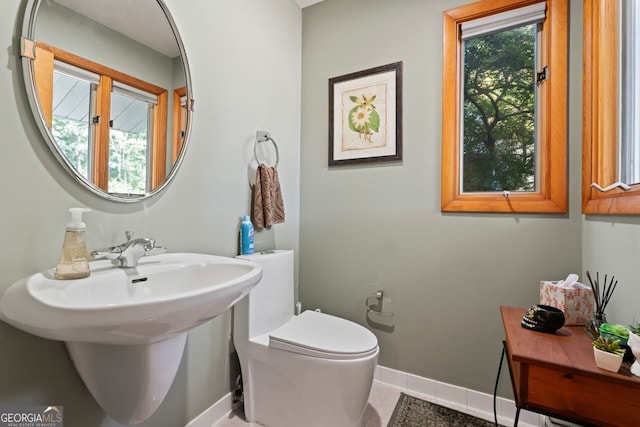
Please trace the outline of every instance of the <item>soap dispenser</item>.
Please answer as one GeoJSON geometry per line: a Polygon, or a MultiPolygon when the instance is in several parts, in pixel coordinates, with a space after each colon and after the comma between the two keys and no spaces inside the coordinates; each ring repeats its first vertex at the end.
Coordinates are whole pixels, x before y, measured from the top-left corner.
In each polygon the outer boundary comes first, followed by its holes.
{"type": "Polygon", "coordinates": [[[89,262],[89,257],[86,245],[85,235],[86,231],[86,225],[82,220],[83,213],[91,211],[90,209],[80,208],[69,208],[70,219],[67,224],[61,253],[59,262],[54,274],[54,279],[63,280],[84,278],[90,276],[89,262]]]}

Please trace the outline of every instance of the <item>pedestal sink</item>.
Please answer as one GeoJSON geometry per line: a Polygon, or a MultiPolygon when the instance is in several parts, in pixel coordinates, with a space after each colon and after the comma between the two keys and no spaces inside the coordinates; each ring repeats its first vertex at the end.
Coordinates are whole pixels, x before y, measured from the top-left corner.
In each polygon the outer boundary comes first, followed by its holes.
{"type": "Polygon", "coordinates": [[[146,420],[160,405],[173,381],[182,356],[188,330],[219,315],[246,295],[262,278],[261,266],[248,261],[212,255],[184,253],[167,253],[143,258],[135,268],[117,268],[109,260],[91,262],[91,276],[84,279],[62,281],[53,279],[53,269],[35,274],[15,282],[0,297],[0,319],[20,329],[41,337],[65,342],[75,366],[93,396],[108,414],[121,423],[135,424],[146,420]]]}

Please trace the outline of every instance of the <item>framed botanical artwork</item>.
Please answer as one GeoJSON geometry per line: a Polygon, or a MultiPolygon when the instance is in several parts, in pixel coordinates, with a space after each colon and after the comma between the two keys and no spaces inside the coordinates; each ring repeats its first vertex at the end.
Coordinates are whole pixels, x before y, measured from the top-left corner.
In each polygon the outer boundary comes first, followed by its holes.
{"type": "Polygon", "coordinates": [[[329,79],[329,166],[396,161],[402,160],[402,61],[381,66],[329,79]]]}

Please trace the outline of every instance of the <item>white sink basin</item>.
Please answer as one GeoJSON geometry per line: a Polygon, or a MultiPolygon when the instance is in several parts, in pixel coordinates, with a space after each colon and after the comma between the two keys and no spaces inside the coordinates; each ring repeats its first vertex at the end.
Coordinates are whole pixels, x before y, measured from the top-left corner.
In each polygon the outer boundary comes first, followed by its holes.
{"type": "Polygon", "coordinates": [[[249,292],[261,280],[262,270],[260,266],[249,261],[211,255],[183,253],[167,253],[142,258],[136,268],[118,268],[108,260],[92,262],[90,278],[62,281],[53,279],[53,269],[35,274],[18,281],[6,290],[0,298],[0,315],[3,320],[20,329],[41,337],[55,340],[109,344],[146,344],[165,339],[192,328],[220,314],[249,292]]]}
{"type": "Polygon", "coordinates": [[[142,258],[136,268],[119,268],[107,260],[91,262],[91,277],[75,280],[53,280],[53,269],[35,274],[15,282],[0,297],[0,319],[22,330],[44,338],[64,341],[75,367],[93,396],[106,412],[119,422],[126,424],[138,424],[154,413],[165,397],[176,375],[184,349],[188,330],[222,313],[247,294],[262,278],[262,267],[250,261],[210,255],[183,253],[166,253],[142,258]]]}

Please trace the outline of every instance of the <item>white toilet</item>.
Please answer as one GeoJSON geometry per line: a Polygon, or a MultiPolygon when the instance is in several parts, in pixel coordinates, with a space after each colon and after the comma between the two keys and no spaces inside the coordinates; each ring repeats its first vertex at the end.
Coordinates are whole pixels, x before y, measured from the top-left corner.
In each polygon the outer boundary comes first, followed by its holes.
{"type": "Polygon", "coordinates": [[[294,254],[290,249],[239,257],[261,264],[263,271],[263,278],[250,293],[234,306],[234,342],[240,362],[243,378],[245,420],[273,427],[359,427],[366,407],[373,380],[379,350],[376,336],[361,325],[341,318],[313,311],[306,311],[294,317],[294,254]]]}

